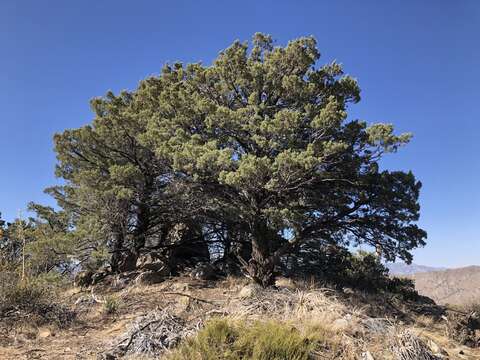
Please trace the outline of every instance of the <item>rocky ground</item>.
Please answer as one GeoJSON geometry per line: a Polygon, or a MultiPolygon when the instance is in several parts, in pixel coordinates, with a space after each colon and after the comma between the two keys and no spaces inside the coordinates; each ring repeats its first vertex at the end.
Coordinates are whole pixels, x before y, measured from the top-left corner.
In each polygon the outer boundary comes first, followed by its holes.
{"type": "Polygon", "coordinates": [[[77,315],[74,322],[64,328],[46,325],[38,328],[20,320],[8,326],[2,325],[0,335],[0,359],[114,359],[118,358],[145,359],[168,355],[170,349],[187,337],[192,337],[210,318],[225,317],[234,321],[276,320],[292,324],[300,329],[313,325],[324,328],[329,340],[339,346],[328,346],[312,354],[313,359],[450,359],[480,359],[480,350],[463,345],[448,337],[448,317],[442,309],[427,301],[415,302],[404,301],[394,296],[370,295],[349,289],[337,290],[320,287],[314,284],[296,283],[283,278],[278,281],[278,289],[264,290],[248,283],[243,279],[229,278],[217,281],[198,280],[189,276],[156,281],[146,279],[132,282],[115,279],[87,289],[73,288],[65,292],[58,301],[67,304],[77,315]]]}

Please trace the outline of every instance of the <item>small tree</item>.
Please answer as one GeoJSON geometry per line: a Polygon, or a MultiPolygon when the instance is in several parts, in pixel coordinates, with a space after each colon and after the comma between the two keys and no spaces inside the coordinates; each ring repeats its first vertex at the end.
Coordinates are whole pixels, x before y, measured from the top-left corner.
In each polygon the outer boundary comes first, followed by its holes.
{"type": "Polygon", "coordinates": [[[148,248],[161,248],[169,231],[178,223],[188,218],[181,210],[189,208],[192,199],[180,180],[175,181],[169,160],[155,154],[154,148],[143,140],[151,115],[137,94],[124,91],[117,96],[110,92],[105,97],[93,99],[91,103],[95,116],[92,124],[58,134],[54,138],[58,161],[56,174],[65,180],[66,185],[47,189],[57,200],[61,207],[73,215],[75,234],[82,259],[89,262],[93,254],[103,255],[104,259],[109,261],[113,271],[123,271],[133,269],[140,254],[148,248]],[[105,259],[105,250],[111,254],[110,259],[105,259]]]}
{"type": "Polygon", "coordinates": [[[174,170],[181,173],[199,189],[204,200],[202,212],[206,219],[217,220],[242,233],[241,241],[250,245],[250,252],[239,257],[250,277],[264,286],[273,284],[275,267],[283,255],[296,252],[303,243],[314,241],[344,245],[366,243],[380,249],[388,261],[399,257],[407,262],[411,260],[410,250],[424,244],[426,233],[415,224],[419,217],[418,195],[421,185],[411,172],[379,170],[379,161],[385,153],[394,152],[411,138],[409,134],[395,135],[391,124],[368,124],[362,120],[347,120],[347,105],[360,101],[360,91],[356,81],[343,73],[342,67],[335,62],[316,68],[319,57],[315,39],[310,37],[293,40],[285,47],[274,47],[271,37],[256,33],[251,51],[246,43],[237,42],[221,53],[211,66],[196,64],[167,66],[160,77],[145,80],[137,91],[149,116],[148,141],[155,145],[157,156],[171,159],[174,170]]]}
{"type": "Polygon", "coordinates": [[[27,254],[30,271],[33,275],[37,275],[53,271],[61,273],[67,273],[71,271],[74,265],[73,256],[75,251],[72,230],[72,220],[70,214],[64,211],[55,211],[52,207],[44,206],[34,203],[29,203],[28,210],[35,215],[29,218],[29,225],[25,231],[24,238],[30,239],[28,243],[25,247],[25,254],[27,254]]]}

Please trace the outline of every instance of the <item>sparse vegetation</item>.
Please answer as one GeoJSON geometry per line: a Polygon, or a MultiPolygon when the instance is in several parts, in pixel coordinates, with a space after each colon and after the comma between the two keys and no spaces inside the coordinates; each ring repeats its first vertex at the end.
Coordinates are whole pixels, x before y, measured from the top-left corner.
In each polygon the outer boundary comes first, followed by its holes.
{"type": "Polygon", "coordinates": [[[429,272],[414,274],[411,277],[420,293],[427,295],[440,304],[454,306],[456,305],[465,306],[479,302],[480,294],[480,266],[469,266],[466,267],[441,271],[429,272]]]}
{"type": "Polygon", "coordinates": [[[230,360],[250,359],[255,360],[280,360],[284,359],[299,360],[308,360],[316,345],[315,334],[302,335],[295,327],[275,322],[255,322],[251,324],[240,322],[234,322],[223,319],[210,321],[194,338],[189,339],[167,358],[174,360],[214,360],[220,358],[230,360]]]}
{"type": "MultiPolygon", "coordinates": [[[[382,155],[395,152],[409,141],[411,134],[395,134],[393,126],[348,119],[348,106],[360,100],[360,89],[355,79],[345,75],[341,65],[335,62],[318,66],[320,55],[313,37],[298,38],[283,46],[276,46],[270,36],[256,33],[251,44],[235,42],[208,67],[198,63],[165,65],[160,74],[141,81],[137,89],[92,99],[93,123],[54,135],[57,160],[56,174],[63,183],[45,190],[57,200],[58,209],[33,203],[27,206],[32,216],[7,223],[0,219],[0,358],[2,347],[2,326],[9,326],[4,339],[16,344],[22,322],[34,327],[32,340],[55,347],[55,341],[41,340],[54,335],[46,326],[71,326],[67,335],[83,344],[68,345],[92,355],[112,359],[126,356],[152,358],[164,356],[171,360],[255,360],[360,359],[434,359],[444,349],[414,331],[420,326],[427,333],[445,319],[451,340],[474,347],[479,344],[476,330],[480,327],[476,311],[469,311],[469,317],[455,320],[445,309],[418,295],[411,280],[390,277],[381,260],[412,259],[411,251],[425,244],[426,232],[418,227],[420,183],[411,172],[380,170],[382,155]],[[354,251],[354,247],[363,243],[374,252],[354,251]]],[[[47,356],[64,358],[63,349],[47,356]]]]}
{"type": "MultiPolygon", "coordinates": [[[[277,289],[263,289],[259,285],[245,284],[244,279],[230,279],[205,282],[190,278],[181,277],[166,280],[162,283],[153,285],[137,285],[133,282],[123,289],[115,290],[107,284],[96,287],[94,296],[84,291],[57,296],[56,301],[78,310],[79,319],[67,332],[57,331],[54,340],[48,336],[50,331],[40,330],[39,335],[33,335],[26,348],[48,348],[50,359],[62,358],[64,347],[72,348],[74,353],[81,353],[92,358],[100,357],[151,360],[163,356],[179,359],[222,359],[242,359],[290,356],[301,358],[329,358],[347,360],[358,360],[367,350],[374,359],[396,359],[395,352],[400,353],[400,341],[407,345],[404,354],[411,354],[420,349],[423,353],[438,354],[446,350],[451,356],[460,346],[456,340],[445,338],[445,321],[430,312],[431,304],[400,299],[396,302],[387,301],[386,294],[366,293],[356,289],[346,292],[309,283],[290,281],[277,289]],[[113,316],[105,316],[105,298],[121,298],[122,309],[113,316]],[[409,339],[400,335],[405,331],[409,331],[409,339]],[[256,291],[244,291],[253,287],[256,291]]],[[[466,347],[460,347],[465,354],[474,354],[466,347]]]]}
{"type": "Polygon", "coordinates": [[[21,280],[17,274],[11,274],[2,273],[2,281],[0,281],[0,322],[11,324],[27,323],[40,325],[45,324],[54,324],[60,326],[66,326],[73,321],[76,314],[63,304],[59,303],[55,297],[56,290],[51,282],[45,283],[45,279],[32,278],[25,280],[21,280]]]}
{"type": "Polygon", "coordinates": [[[118,312],[121,305],[121,301],[118,297],[114,296],[107,296],[103,304],[104,310],[105,313],[109,315],[114,315],[118,312]]]}

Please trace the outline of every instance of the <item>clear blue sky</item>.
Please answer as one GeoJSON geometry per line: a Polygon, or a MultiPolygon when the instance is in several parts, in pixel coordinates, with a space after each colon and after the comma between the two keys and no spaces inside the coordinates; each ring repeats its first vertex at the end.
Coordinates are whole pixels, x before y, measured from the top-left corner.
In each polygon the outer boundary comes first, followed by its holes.
{"type": "Polygon", "coordinates": [[[158,73],[164,63],[179,60],[209,62],[235,39],[248,40],[254,32],[268,32],[281,44],[301,35],[315,35],[324,62],[335,59],[344,64],[346,71],[358,79],[362,90],[362,102],[352,108],[351,115],[372,122],[393,122],[399,131],[414,132],[413,142],[397,154],[389,156],[384,163],[387,168],[412,170],[423,183],[421,224],[429,233],[428,246],[416,252],[415,262],[428,265],[457,266],[480,263],[480,16],[480,0],[368,1],[272,1],[86,1],[39,1],[1,0],[0,5],[0,209],[6,219],[12,219],[30,201],[52,203],[41,191],[55,182],[52,135],[66,128],[78,127],[91,121],[88,99],[104,94],[108,90],[134,89],[141,78],[158,73]]]}

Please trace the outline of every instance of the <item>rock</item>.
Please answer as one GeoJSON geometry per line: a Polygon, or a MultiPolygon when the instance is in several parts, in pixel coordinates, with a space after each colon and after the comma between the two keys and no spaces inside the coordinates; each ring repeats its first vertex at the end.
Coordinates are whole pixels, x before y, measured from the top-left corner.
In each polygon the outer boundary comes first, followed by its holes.
{"type": "Polygon", "coordinates": [[[275,286],[279,288],[285,288],[291,290],[295,290],[297,287],[294,281],[291,279],[284,277],[278,277],[275,282],[275,286]]]}
{"type": "Polygon", "coordinates": [[[383,335],[389,333],[393,328],[393,326],[389,320],[381,318],[367,318],[369,319],[362,320],[361,323],[368,332],[379,335],[383,335]]]}
{"type": "Polygon", "coordinates": [[[162,258],[159,254],[153,253],[149,253],[139,257],[137,260],[136,266],[138,269],[158,272],[159,271],[164,271],[168,265],[168,261],[162,258]]]}
{"type": "Polygon", "coordinates": [[[333,321],[332,326],[335,330],[343,330],[347,329],[350,325],[350,323],[347,319],[341,318],[340,318],[333,321]]]}
{"type": "Polygon", "coordinates": [[[91,285],[92,283],[92,278],[94,274],[94,272],[90,270],[84,270],[86,271],[81,271],[76,274],[74,280],[74,285],[76,286],[83,287],[87,287],[91,285]]]}
{"type": "Polygon", "coordinates": [[[375,360],[371,353],[368,351],[362,353],[361,358],[363,360],[375,360]]]}
{"type": "Polygon", "coordinates": [[[200,280],[213,280],[217,278],[217,269],[212,265],[208,263],[204,263],[206,264],[202,264],[198,265],[192,270],[191,275],[193,277],[200,280]]]}
{"type": "Polygon", "coordinates": [[[55,336],[54,335],[50,329],[41,329],[39,332],[38,336],[41,338],[46,338],[51,336],[55,336]]]}
{"type": "Polygon", "coordinates": [[[237,296],[242,299],[250,298],[256,296],[263,290],[261,286],[257,284],[249,284],[245,286],[239,291],[239,292],[237,296]]]}
{"type": "Polygon", "coordinates": [[[448,356],[448,352],[447,352],[436,343],[432,340],[430,339],[427,344],[433,353],[438,356],[448,356]]]}
{"type": "Polygon", "coordinates": [[[135,280],[135,284],[150,285],[160,283],[164,281],[166,276],[165,277],[165,273],[160,272],[148,271],[147,272],[143,272],[138,275],[135,280]]]}
{"type": "Polygon", "coordinates": [[[92,275],[91,282],[92,285],[95,285],[99,283],[109,275],[110,274],[106,271],[100,271],[96,272],[92,275]]]}

